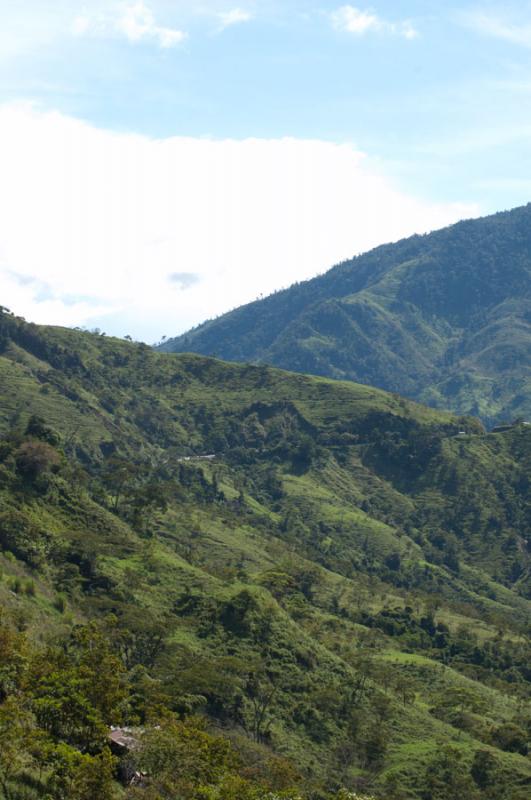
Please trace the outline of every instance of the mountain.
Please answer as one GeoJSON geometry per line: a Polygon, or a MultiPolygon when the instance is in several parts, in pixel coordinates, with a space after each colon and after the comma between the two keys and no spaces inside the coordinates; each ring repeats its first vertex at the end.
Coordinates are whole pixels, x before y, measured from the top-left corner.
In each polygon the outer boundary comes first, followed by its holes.
{"type": "Polygon", "coordinates": [[[531,426],[520,424],[489,434],[475,419],[441,412],[367,386],[290,373],[264,366],[230,364],[196,355],[167,355],[142,345],[77,331],[33,325],[2,311],[0,323],[0,797],[61,800],[109,800],[114,797],[201,800],[349,800],[352,791],[388,800],[455,800],[459,798],[525,800],[531,784],[530,645],[531,426]],[[105,747],[112,724],[116,758],[105,747]]]}
{"type": "Polygon", "coordinates": [[[337,266],[325,274],[235,310],[160,345],[161,350],[169,352],[196,352],[229,360],[271,364],[286,369],[374,385],[456,413],[479,415],[487,425],[519,417],[531,417],[531,204],[508,212],[457,224],[442,230],[386,245],[337,266]]]}

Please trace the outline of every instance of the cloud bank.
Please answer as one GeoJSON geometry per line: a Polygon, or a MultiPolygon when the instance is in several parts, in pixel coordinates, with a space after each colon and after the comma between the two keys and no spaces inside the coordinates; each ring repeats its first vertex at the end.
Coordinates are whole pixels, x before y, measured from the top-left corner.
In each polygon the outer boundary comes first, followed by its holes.
{"type": "Polygon", "coordinates": [[[213,140],[175,137],[161,140],[100,130],[75,119],[21,105],[0,107],[0,303],[36,322],[98,326],[110,333],[133,335],[153,341],[163,335],[173,335],[198,322],[298,280],[309,278],[339,261],[384,242],[436,228],[479,212],[472,206],[426,203],[399,191],[352,145],[290,139],[213,140]]]}

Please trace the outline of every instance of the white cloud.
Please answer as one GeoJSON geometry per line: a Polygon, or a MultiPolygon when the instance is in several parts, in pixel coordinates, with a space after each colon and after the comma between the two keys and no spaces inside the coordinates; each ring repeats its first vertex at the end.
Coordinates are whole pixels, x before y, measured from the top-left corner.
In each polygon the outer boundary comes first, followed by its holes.
{"type": "Polygon", "coordinates": [[[410,21],[393,22],[383,19],[377,15],[371,10],[362,10],[356,7],[349,5],[344,5],[331,14],[332,23],[336,29],[360,36],[370,33],[380,33],[396,35],[409,39],[417,38],[418,33],[410,21]]]}
{"type": "Polygon", "coordinates": [[[461,20],[468,27],[482,34],[507,41],[511,43],[527,47],[531,47],[531,22],[518,22],[504,18],[498,14],[480,10],[476,10],[461,14],[461,20]]]}
{"type": "Polygon", "coordinates": [[[198,322],[298,280],[309,278],[339,261],[384,242],[436,228],[479,212],[475,207],[424,202],[397,190],[353,145],[290,139],[210,140],[178,137],[159,140],[104,131],[62,115],[18,105],[0,107],[0,302],[35,321],[74,325],[97,325],[112,333],[129,333],[153,340],[162,334],[173,335],[198,322]]]}
{"type": "Polygon", "coordinates": [[[184,41],[187,37],[186,33],[177,29],[158,25],[153,12],[142,0],[127,4],[122,4],[117,12],[111,15],[102,13],[92,15],[84,13],[74,19],[72,28],[73,33],[80,36],[85,35],[106,36],[116,34],[124,36],[130,43],[138,43],[144,41],[150,41],[154,42],[164,49],[170,48],[184,41]]]}
{"type": "Polygon", "coordinates": [[[218,13],[217,15],[220,25],[219,30],[222,31],[229,27],[247,22],[249,22],[252,18],[252,14],[248,11],[239,8],[235,8],[228,11],[218,13]]]}
{"type": "Polygon", "coordinates": [[[169,48],[181,42],[186,38],[186,34],[179,30],[157,25],[153,13],[145,4],[142,0],[141,0],[125,7],[123,14],[118,21],[118,27],[131,42],[136,42],[146,39],[155,39],[162,48],[169,48]]]}
{"type": "Polygon", "coordinates": [[[362,35],[370,31],[377,31],[381,29],[382,23],[380,19],[375,15],[367,11],[362,11],[350,6],[344,6],[333,13],[332,17],[336,27],[349,32],[362,35]]]}

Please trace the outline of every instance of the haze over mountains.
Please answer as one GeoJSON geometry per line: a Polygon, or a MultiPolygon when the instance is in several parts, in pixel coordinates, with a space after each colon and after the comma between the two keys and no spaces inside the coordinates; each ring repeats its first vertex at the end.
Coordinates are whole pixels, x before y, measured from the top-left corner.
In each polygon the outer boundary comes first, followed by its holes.
{"type": "Polygon", "coordinates": [[[160,350],[215,355],[226,360],[273,364],[281,368],[374,385],[457,413],[478,415],[488,425],[507,419],[531,416],[531,205],[479,219],[464,221],[443,230],[386,245],[337,266],[322,275],[239,308],[160,345],[160,350]]]}

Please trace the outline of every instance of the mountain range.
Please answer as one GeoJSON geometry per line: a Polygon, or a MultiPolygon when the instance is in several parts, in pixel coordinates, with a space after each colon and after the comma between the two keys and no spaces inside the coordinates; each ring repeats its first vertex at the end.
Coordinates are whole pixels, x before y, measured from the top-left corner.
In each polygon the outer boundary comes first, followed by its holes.
{"type": "Polygon", "coordinates": [[[373,385],[437,407],[480,417],[488,425],[531,415],[531,204],[521,208],[480,219],[468,220],[432,233],[385,245],[341,264],[322,275],[239,308],[162,343],[160,349],[167,352],[193,352],[233,361],[269,364],[285,369],[373,385]]]}

